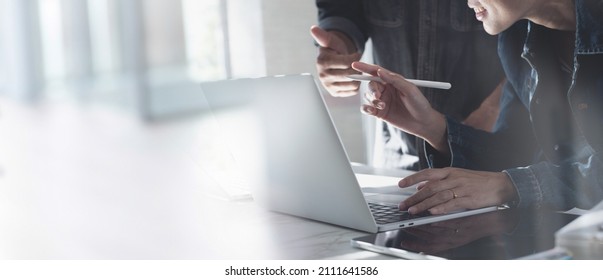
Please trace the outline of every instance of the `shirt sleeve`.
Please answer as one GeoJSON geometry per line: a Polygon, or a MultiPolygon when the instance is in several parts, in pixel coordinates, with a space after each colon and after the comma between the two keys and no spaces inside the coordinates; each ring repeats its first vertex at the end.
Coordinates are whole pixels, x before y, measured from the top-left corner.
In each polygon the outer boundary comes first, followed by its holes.
{"type": "Polygon", "coordinates": [[[319,25],[322,29],[329,30],[337,30],[349,36],[354,42],[359,52],[363,52],[365,44],[368,39],[367,31],[366,30],[367,26],[363,12],[362,0],[338,0],[316,0],[316,5],[318,9],[318,15],[319,25]]]}
{"type": "Polygon", "coordinates": [[[589,209],[595,205],[603,199],[603,165],[599,154],[594,154],[580,161],[567,162],[560,165],[556,165],[545,161],[533,165],[505,170],[509,175],[515,186],[519,196],[518,207],[537,206],[551,206],[557,209],[566,210],[576,207],[583,209],[589,209]]]}

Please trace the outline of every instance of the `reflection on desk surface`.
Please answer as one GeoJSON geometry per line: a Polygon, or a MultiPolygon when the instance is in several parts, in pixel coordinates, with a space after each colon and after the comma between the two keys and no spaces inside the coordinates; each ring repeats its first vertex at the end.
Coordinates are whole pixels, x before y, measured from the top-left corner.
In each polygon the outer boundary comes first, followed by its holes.
{"type": "Polygon", "coordinates": [[[516,259],[555,248],[554,233],[578,216],[559,213],[551,210],[542,209],[509,209],[456,219],[420,226],[365,236],[356,240],[389,248],[424,254],[441,258],[473,260],[484,259],[516,259]]]}

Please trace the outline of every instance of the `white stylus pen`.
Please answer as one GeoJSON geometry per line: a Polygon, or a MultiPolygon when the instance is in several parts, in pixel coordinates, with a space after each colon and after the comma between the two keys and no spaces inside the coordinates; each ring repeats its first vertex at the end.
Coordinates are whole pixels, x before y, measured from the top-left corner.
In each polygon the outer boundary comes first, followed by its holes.
{"type": "MultiPolygon", "coordinates": [[[[409,82],[419,87],[442,89],[446,90],[451,88],[451,83],[432,81],[419,80],[409,79],[405,79],[409,82]]],[[[383,83],[383,80],[379,77],[375,76],[363,75],[359,74],[357,75],[347,75],[346,77],[353,80],[362,81],[375,81],[383,83]]]]}

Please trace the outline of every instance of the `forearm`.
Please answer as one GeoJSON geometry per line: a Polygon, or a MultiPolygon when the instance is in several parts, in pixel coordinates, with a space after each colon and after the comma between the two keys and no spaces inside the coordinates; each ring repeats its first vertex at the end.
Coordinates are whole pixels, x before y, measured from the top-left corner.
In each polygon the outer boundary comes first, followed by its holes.
{"type": "Polygon", "coordinates": [[[503,80],[492,92],[480,105],[475,111],[474,111],[465,119],[463,123],[474,128],[479,129],[486,131],[492,131],[499,115],[500,109],[500,100],[502,95],[502,91],[505,80],[503,80]]]}

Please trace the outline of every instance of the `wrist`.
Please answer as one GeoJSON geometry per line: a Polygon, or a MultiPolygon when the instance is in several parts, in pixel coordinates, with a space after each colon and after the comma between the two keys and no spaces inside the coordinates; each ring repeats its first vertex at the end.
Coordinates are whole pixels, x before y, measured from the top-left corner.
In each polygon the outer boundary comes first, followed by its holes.
{"type": "Polygon", "coordinates": [[[519,203],[519,195],[516,188],[510,175],[507,171],[502,171],[499,175],[501,179],[501,183],[503,187],[502,195],[503,201],[501,201],[501,204],[505,204],[510,207],[516,207],[519,203]]]}
{"type": "Polygon", "coordinates": [[[426,126],[426,132],[423,138],[434,148],[439,152],[443,154],[449,154],[448,144],[447,137],[447,127],[446,120],[445,116],[440,113],[435,111],[433,120],[428,122],[426,126]]]}

